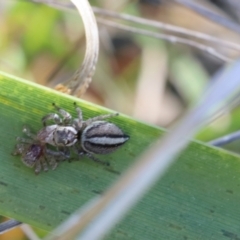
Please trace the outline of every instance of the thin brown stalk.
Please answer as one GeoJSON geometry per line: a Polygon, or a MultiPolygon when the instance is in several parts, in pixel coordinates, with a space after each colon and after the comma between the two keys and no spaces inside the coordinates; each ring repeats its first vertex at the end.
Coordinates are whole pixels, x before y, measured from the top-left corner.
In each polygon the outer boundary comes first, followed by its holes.
{"type": "Polygon", "coordinates": [[[151,37],[157,38],[158,39],[162,39],[168,41],[172,43],[178,43],[190,46],[199,49],[204,52],[206,52],[210,54],[223,61],[229,62],[233,60],[219,53],[213,48],[209,46],[194,41],[179,37],[167,34],[153,32],[148,30],[140,29],[130,26],[125,25],[108,20],[100,18],[97,18],[97,22],[104,25],[112,27],[131,32],[137,34],[145,35],[151,37]]]}
{"type": "Polygon", "coordinates": [[[71,0],[78,10],[82,18],[85,30],[86,38],[86,50],[84,60],[81,66],[75,73],[71,79],[64,83],[56,86],[56,89],[61,91],[66,92],[79,97],[85,92],[89,85],[91,81],[94,74],[98,57],[99,47],[99,41],[98,30],[94,14],[93,15],[92,9],[87,0],[78,1],[76,0],[71,0]]]}
{"type": "Polygon", "coordinates": [[[207,34],[192,30],[180,27],[165,23],[153,20],[152,20],[121,13],[117,13],[112,11],[99,8],[93,6],[93,10],[96,15],[100,15],[104,17],[109,17],[127,21],[134,23],[141,24],[146,26],[158,28],[159,29],[168,31],[178,33],[189,36],[195,38],[204,40],[209,42],[216,43],[220,45],[233,49],[240,51],[240,45],[235,43],[219,39],[211,36],[207,34]]]}

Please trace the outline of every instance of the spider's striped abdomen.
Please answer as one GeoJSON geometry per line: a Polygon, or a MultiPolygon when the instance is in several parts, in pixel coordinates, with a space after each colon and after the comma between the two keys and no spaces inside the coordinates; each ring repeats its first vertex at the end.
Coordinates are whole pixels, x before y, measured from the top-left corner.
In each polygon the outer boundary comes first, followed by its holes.
{"type": "Polygon", "coordinates": [[[91,124],[84,129],[81,136],[81,145],[83,149],[87,152],[98,154],[107,154],[113,152],[125,143],[129,138],[129,136],[123,133],[123,131],[118,127],[115,124],[104,121],[96,121],[91,124]]]}

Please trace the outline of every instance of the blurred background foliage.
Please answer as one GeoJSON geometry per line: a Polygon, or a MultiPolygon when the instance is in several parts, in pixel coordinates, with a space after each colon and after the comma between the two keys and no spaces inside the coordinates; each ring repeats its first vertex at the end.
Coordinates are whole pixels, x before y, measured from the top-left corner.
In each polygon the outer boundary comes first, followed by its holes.
{"type": "MultiPolygon", "coordinates": [[[[100,42],[100,53],[96,72],[93,81],[83,99],[90,101],[129,115],[146,122],[168,128],[181,117],[187,106],[192,105],[201,94],[205,85],[210,77],[225,63],[204,52],[185,46],[171,43],[107,27],[99,24],[100,42]]],[[[1,0],[0,5],[0,70],[11,74],[46,86],[53,87],[69,78],[79,66],[84,56],[85,50],[85,39],[83,25],[77,12],[69,11],[62,11],[40,4],[25,0],[1,0]]],[[[173,24],[234,42],[239,42],[240,35],[200,15],[184,6],[171,1],[158,0],[122,1],[100,0],[90,2],[93,6],[173,24]]],[[[240,129],[240,108],[236,107],[233,111],[229,112],[206,127],[198,134],[197,139],[204,141],[208,141],[223,135],[240,129]]],[[[209,0],[194,1],[219,15],[239,23],[239,6],[235,5],[237,1],[209,0]]],[[[1,236],[0,239],[27,239],[19,228],[1,236]]],[[[240,141],[224,146],[233,152],[239,152],[240,141]]],[[[224,49],[218,49],[234,58],[239,55],[224,49]]],[[[37,231],[40,235],[45,233],[37,231]]]]}

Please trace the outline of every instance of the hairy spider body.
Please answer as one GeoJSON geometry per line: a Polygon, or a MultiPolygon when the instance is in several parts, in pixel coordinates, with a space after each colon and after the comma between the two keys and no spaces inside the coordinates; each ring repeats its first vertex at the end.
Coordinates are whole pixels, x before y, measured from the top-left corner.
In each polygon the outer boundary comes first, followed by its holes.
{"type": "Polygon", "coordinates": [[[56,125],[53,125],[47,126],[40,130],[37,135],[37,138],[40,142],[47,143],[54,146],[61,147],[68,147],[74,145],[77,141],[77,135],[78,133],[76,129],[70,126],[61,126],[54,124],[56,125]]]}
{"type": "Polygon", "coordinates": [[[51,150],[46,147],[46,144],[38,140],[36,136],[30,132],[29,128],[24,127],[23,132],[29,137],[28,139],[17,137],[16,141],[20,142],[17,144],[13,153],[13,155],[21,155],[21,159],[24,164],[28,167],[33,168],[35,169],[35,173],[38,174],[43,169],[44,171],[48,171],[48,165],[54,170],[57,166],[59,161],[66,159],[64,152],[59,152],[51,150]]]}
{"type": "MultiPolygon", "coordinates": [[[[123,132],[119,127],[112,123],[105,121],[98,121],[105,119],[113,117],[118,115],[118,113],[102,115],[83,121],[81,109],[74,103],[76,107],[78,118],[72,120],[72,117],[69,113],[53,104],[56,109],[62,117],[62,119],[55,113],[51,113],[45,116],[42,120],[45,127],[41,130],[39,132],[37,136],[40,141],[44,142],[57,147],[62,147],[64,148],[73,146],[76,149],[79,156],[85,155],[95,161],[100,162],[102,162],[92,155],[95,154],[105,154],[112,153],[125,143],[129,138],[129,136],[123,133],[123,132]],[[53,125],[46,126],[46,120],[52,120],[57,124],[53,125]]],[[[103,162],[101,163],[107,164],[103,162]]]]}

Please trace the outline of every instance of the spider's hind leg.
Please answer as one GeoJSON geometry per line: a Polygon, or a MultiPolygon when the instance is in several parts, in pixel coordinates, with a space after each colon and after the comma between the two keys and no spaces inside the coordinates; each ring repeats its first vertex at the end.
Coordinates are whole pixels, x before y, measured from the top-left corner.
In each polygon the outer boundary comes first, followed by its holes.
{"type": "Polygon", "coordinates": [[[85,121],[84,120],[84,125],[87,126],[96,121],[107,119],[112,117],[117,116],[120,114],[118,113],[110,113],[112,114],[107,114],[94,117],[89,119],[85,121]]]}
{"type": "Polygon", "coordinates": [[[85,151],[82,151],[78,152],[79,157],[80,156],[84,156],[84,155],[90,159],[96,162],[106,166],[110,166],[110,163],[106,161],[103,161],[97,158],[90,153],[84,152],[85,151]]]}

